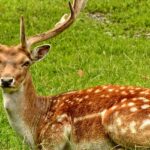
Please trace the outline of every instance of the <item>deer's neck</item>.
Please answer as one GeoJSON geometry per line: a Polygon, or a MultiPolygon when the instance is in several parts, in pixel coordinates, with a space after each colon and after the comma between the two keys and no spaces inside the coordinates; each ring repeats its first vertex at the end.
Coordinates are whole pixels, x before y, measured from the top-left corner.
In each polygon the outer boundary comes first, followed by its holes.
{"type": "Polygon", "coordinates": [[[38,99],[36,95],[32,81],[31,76],[28,74],[25,81],[22,85],[19,90],[15,92],[9,93],[3,91],[4,108],[5,108],[8,118],[10,125],[15,129],[17,133],[25,139],[29,144],[33,145],[34,143],[34,131],[36,127],[35,120],[37,120],[37,119],[36,115],[38,114],[39,116],[38,110],[36,107],[36,100],[38,99]],[[33,126],[34,123],[34,128],[33,126]]]}

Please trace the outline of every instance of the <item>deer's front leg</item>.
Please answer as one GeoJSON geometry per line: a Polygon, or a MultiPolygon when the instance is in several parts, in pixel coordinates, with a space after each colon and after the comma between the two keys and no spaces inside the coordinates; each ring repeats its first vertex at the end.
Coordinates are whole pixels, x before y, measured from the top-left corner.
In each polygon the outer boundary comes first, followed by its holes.
{"type": "Polygon", "coordinates": [[[53,123],[54,124],[47,123],[42,130],[40,136],[41,140],[40,145],[40,149],[45,150],[68,150],[72,149],[71,146],[70,140],[71,132],[71,124],[67,121],[66,120],[64,121],[61,120],[60,122],[59,120],[53,123]]]}

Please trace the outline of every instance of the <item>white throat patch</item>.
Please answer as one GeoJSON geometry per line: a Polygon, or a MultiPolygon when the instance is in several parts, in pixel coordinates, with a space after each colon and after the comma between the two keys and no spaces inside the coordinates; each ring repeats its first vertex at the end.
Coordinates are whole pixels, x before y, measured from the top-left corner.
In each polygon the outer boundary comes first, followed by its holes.
{"type": "Polygon", "coordinates": [[[4,106],[5,109],[7,114],[8,120],[11,126],[16,132],[17,133],[22,137],[23,137],[23,139],[33,147],[34,143],[33,136],[31,132],[31,130],[27,125],[24,120],[22,115],[23,107],[22,105],[25,97],[24,98],[24,93],[23,89],[25,88],[21,87],[19,91],[15,92],[10,94],[11,93],[7,93],[3,92],[3,96],[4,106]]]}

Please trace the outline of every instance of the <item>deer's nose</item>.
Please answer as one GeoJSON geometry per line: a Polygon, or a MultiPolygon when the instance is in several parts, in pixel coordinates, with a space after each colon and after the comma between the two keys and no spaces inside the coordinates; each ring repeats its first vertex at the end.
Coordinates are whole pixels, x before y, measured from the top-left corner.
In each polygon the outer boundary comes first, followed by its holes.
{"type": "Polygon", "coordinates": [[[14,80],[12,77],[4,77],[0,79],[1,81],[1,86],[7,88],[7,87],[11,87],[14,80]]]}

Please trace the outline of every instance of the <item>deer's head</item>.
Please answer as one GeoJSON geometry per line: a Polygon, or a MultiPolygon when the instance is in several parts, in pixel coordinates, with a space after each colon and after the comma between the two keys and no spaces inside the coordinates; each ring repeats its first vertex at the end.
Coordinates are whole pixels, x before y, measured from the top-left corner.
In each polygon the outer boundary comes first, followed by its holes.
{"type": "Polygon", "coordinates": [[[36,48],[32,51],[30,52],[26,49],[20,46],[14,46],[10,47],[2,45],[0,45],[0,85],[3,89],[4,90],[14,91],[18,90],[25,80],[30,66],[37,61],[42,59],[48,52],[50,48],[50,45],[43,45],[36,48]]]}
{"type": "Polygon", "coordinates": [[[41,60],[48,53],[50,49],[50,45],[47,44],[37,47],[33,50],[30,49],[32,45],[51,38],[54,37],[69,27],[74,21],[84,4],[85,0],[74,0],[73,5],[69,2],[70,11],[70,15],[65,14],[58,23],[57,22],[54,28],[47,31],[47,32],[43,33],[30,37],[26,39],[25,32],[25,28],[24,21],[23,17],[21,17],[20,24],[20,44],[16,46],[12,46],[0,45],[0,85],[3,89],[5,91],[15,91],[19,89],[25,80],[30,66],[37,61],[41,60]]]}

